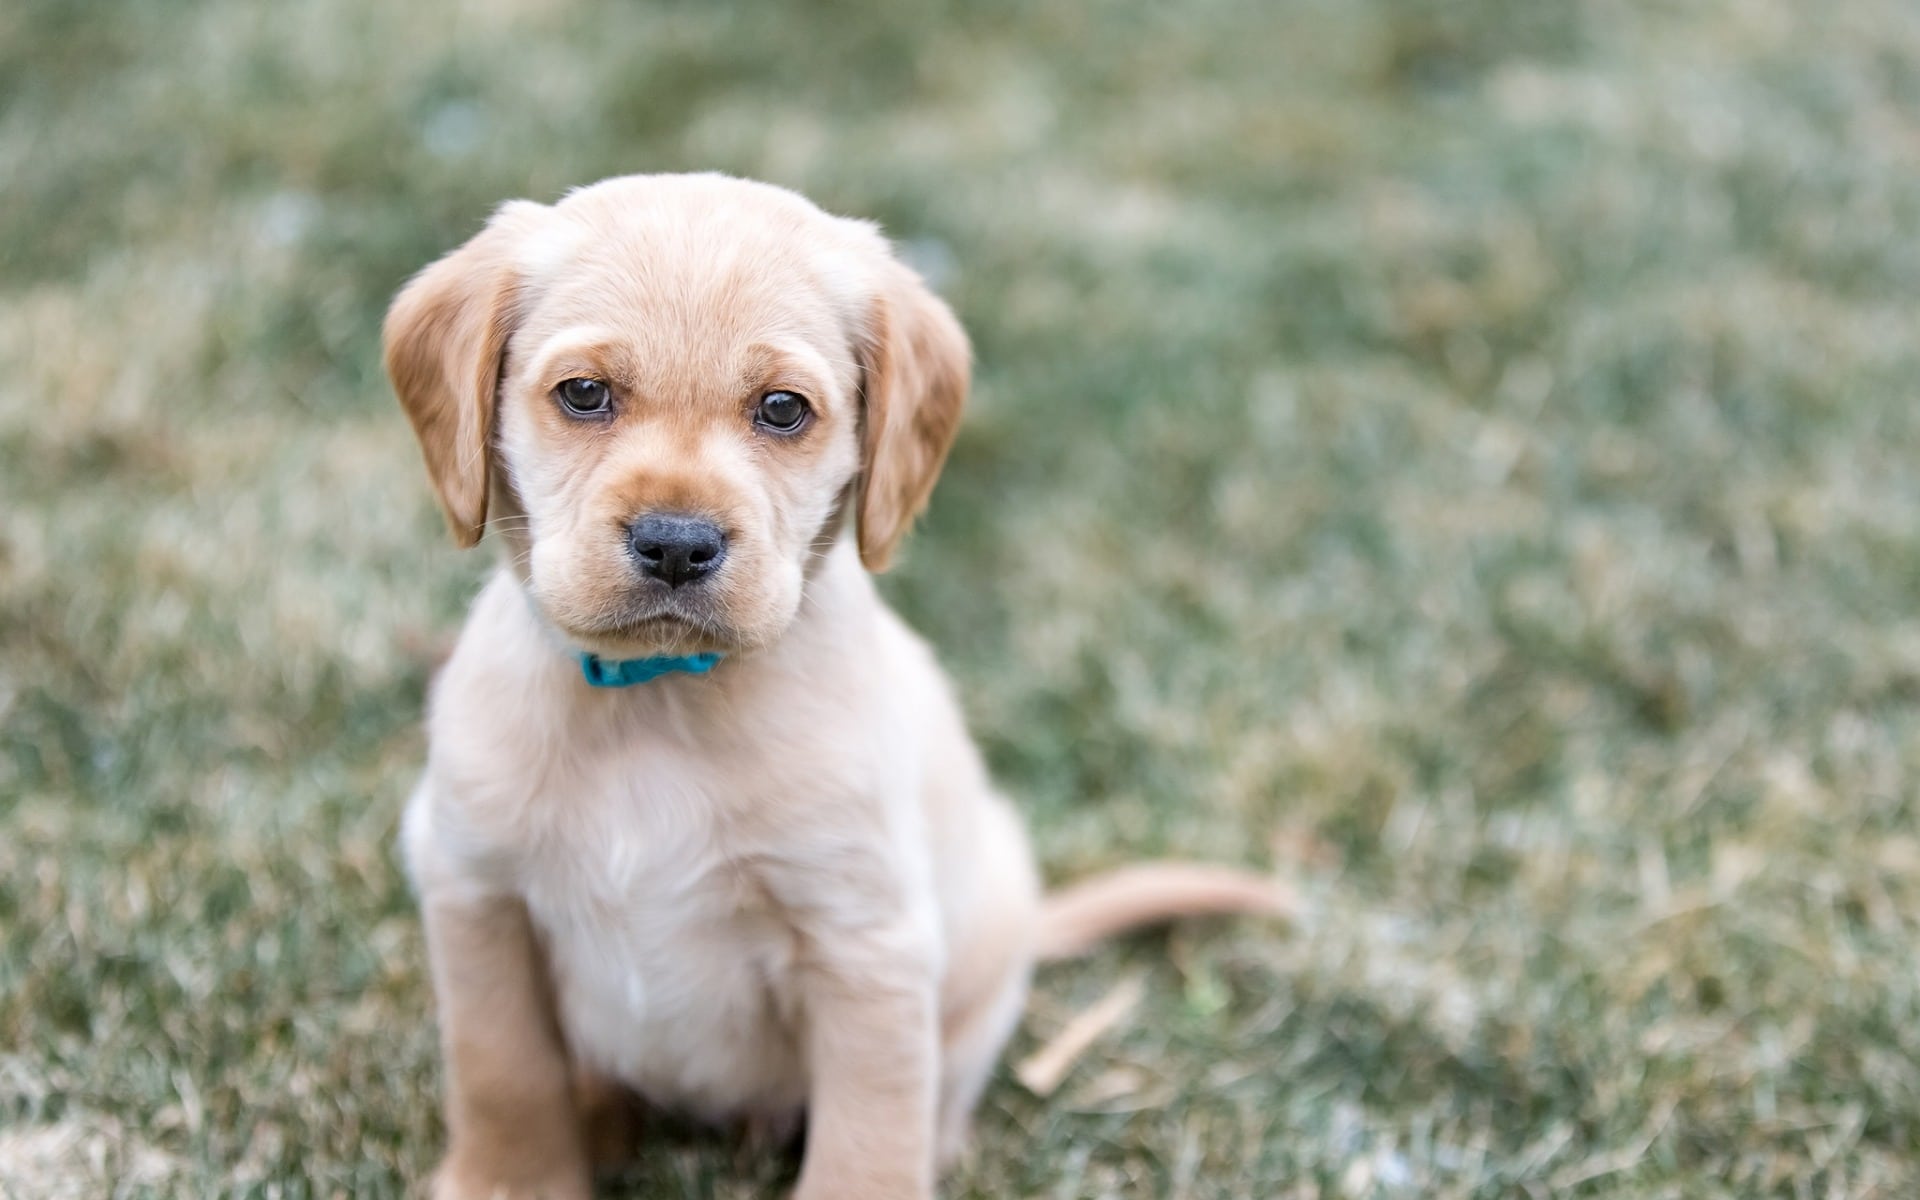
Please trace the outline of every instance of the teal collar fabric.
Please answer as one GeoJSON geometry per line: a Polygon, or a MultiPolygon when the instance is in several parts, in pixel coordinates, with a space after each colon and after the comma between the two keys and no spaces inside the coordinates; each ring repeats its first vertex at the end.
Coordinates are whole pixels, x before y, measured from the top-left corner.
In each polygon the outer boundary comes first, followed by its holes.
{"type": "Polygon", "coordinates": [[[724,656],[718,652],[682,656],[658,656],[621,660],[607,660],[586,652],[580,652],[578,657],[586,681],[592,686],[600,688],[622,688],[648,682],[664,675],[678,672],[698,675],[708,673],[724,656]]]}

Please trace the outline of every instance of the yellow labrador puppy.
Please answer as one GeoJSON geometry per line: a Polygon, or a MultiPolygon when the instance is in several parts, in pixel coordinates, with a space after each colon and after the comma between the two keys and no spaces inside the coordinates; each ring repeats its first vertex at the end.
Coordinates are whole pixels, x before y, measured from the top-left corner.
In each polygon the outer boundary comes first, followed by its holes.
{"type": "Polygon", "coordinates": [[[993,790],[933,656],[878,598],[867,571],[882,569],[933,487],[969,390],[969,344],[955,319],[867,223],[835,218],[777,187],[710,175],[620,177],[573,193],[556,205],[508,202],[478,236],[410,281],[385,323],[385,362],[457,541],[470,547],[491,527],[506,552],[432,692],[429,765],[405,815],[404,847],[424,913],[445,1058],[450,1149],[433,1182],[437,1198],[587,1196],[591,1120],[616,1090],[713,1118],[807,1123],[800,1200],[923,1199],[965,1139],[970,1112],[1022,1008],[1032,963],[1136,923],[1188,912],[1274,908],[1281,897],[1267,881],[1204,867],[1142,866],[1043,901],[1019,818],[993,790]]]}

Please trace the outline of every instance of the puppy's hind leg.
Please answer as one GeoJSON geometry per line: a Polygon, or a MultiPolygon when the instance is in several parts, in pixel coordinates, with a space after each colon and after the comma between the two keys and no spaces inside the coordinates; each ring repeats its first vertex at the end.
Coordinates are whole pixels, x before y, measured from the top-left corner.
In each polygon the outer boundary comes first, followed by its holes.
{"type": "Polygon", "coordinates": [[[943,1028],[941,1079],[936,1129],[936,1171],[943,1173],[955,1165],[969,1144],[972,1116],[1004,1048],[1023,1015],[1028,993],[1030,971],[1024,953],[1010,957],[1003,967],[1000,980],[985,998],[943,1028]]]}
{"type": "Polygon", "coordinates": [[[1004,801],[989,797],[973,854],[980,868],[964,940],[953,948],[943,989],[941,1033],[941,1080],[936,1129],[936,1163],[944,1172],[966,1149],[972,1114],[1004,1048],[1023,1015],[1034,958],[1033,943],[1042,898],[1022,827],[1004,801]]]}
{"type": "Polygon", "coordinates": [[[614,1170],[630,1165],[638,1156],[642,1139],[654,1114],[651,1106],[635,1092],[616,1081],[576,1062],[572,1069],[574,1101],[581,1130],[582,1141],[590,1164],[596,1170],[614,1170]]]}

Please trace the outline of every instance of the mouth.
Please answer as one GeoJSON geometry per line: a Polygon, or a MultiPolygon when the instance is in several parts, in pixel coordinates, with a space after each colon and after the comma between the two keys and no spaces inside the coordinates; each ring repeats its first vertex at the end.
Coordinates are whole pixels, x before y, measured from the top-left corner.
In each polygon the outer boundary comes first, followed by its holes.
{"type": "Polygon", "coordinates": [[[724,624],[670,599],[663,603],[635,597],[629,604],[618,609],[560,623],[561,629],[585,648],[601,654],[689,654],[731,650],[736,639],[724,624]]]}

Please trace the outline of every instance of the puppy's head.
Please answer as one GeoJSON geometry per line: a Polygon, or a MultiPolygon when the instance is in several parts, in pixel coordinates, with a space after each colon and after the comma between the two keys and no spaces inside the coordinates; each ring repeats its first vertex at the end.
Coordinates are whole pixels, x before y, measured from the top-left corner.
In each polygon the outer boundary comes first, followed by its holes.
{"type": "Polygon", "coordinates": [[[544,616],[580,646],[608,656],[740,649],[770,643],[796,615],[809,562],[854,512],[862,560],[881,570],[930,492],[954,434],[968,386],[968,342],[952,314],[892,253],[872,225],[830,217],[790,191],[717,176],[637,176],[604,181],[550,206],[512,201],[475,238],[413,279],[396,298],[385,324],[385,366],[423,447],[426,465],[457,542],[471,547],[489,524],[499,532],[544,616]]]}

